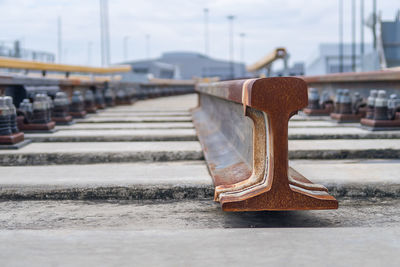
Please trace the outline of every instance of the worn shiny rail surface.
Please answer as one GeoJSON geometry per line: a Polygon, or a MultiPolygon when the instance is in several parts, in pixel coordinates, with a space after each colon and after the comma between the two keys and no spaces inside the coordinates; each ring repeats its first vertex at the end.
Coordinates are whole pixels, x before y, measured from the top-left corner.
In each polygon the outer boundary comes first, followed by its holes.
{"type": "Polygon", "coordinates": [[[196,89],[199,94],[199,107],[192,111],[195,125],[215,187],[215,200],[220,202],[224,211],[292,210],[319,209],[336,209],[338,205],[337,201],[327,193],[327,189],[323,186],[314,184],[293,169],[288,167],[288,121],[291,116],[307,105],[307,85],[303,80],[296,78],[267,78],[263,79],[238,80],[206,84],[199,84],[196,89]]]}

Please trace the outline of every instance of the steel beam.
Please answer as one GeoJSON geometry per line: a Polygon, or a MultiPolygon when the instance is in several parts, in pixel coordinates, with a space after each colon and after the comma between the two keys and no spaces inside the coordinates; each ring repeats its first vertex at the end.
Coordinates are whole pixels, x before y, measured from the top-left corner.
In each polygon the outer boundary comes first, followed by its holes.
{"type": "Polygon", "coordinates": [[[193,119],[215,187],[215,200],[221,203],[223,210],[228,211],[292,210],[323,209],[336,209],[338,205],[337,201],[327,193],[327,189],[323,186],[314,184],[293,169],[288,167],[288,119],[299,110],[307,106],[307,84],[299,78],[265,78],[261,79],[239,80],[205,84],[199,84],[196,89],[199,95],[199,107],[193,110],[193,119]]]}

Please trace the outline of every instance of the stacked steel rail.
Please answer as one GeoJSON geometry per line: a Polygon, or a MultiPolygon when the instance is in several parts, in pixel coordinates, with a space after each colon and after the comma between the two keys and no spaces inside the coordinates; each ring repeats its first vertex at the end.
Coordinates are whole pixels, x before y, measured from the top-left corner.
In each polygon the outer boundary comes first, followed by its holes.
{"type": "Polygon", "coordinates": [[[338,122],[360,122],[363,127],[370,130],[400,130],[400,71],[397,69],[387,69],[382,71],[351,73],[346,73],[304,77],[303,78],[310,88],[309,96],[310,104],[303,112],[308,115],[329,115],[338,122]],[[336,94],[334,105],[325,105],[325,103],[333,102],[329,97],[334,94],[336,94]]]}

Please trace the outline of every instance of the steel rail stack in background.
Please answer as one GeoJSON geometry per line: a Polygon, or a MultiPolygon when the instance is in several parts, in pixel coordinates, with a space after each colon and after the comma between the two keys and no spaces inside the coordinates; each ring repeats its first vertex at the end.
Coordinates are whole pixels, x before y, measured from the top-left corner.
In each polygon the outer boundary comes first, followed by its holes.
{"type": "MultiPolygon", "coordinates": [[[[302,78],[310,88],[309,94],[313,104],[314,98],[316,103],[325,101],[322,99],[318,99],[320,95],[329,98],[336,94],[334,111],[330,113],[330,117],[339,123],[354,122],[359,122],[362,127],[371,131],[396,130],[400,130],[400,103],[399,99],[400,85],[400,69],[395,68],[378,71],[368,72],[331,74],[319,76],[310,76],[302,78]]],[[[329,111],[323,114],[317,105],[309,105],[309,107],[303,110],[304,114],[309,115],[329,115],[329,111]]]]}
{"type": "Polygon", "coordinates": [[[300,78],[264,78],[258,79],[241,80],[198,84],[196,90],[199,95],[199,107],[193,110],[193,119],[215,187],[215,200],[220,202],[224,211],[295,210],[324,209],[335,209],[339,206],[337,200],[328,194],[327,189],[323,186],[314,184],[293,169],[288,166],[288,120],[299,110],[307,106],[307,84],[300,78]]]}
{"type": "Polygon", "coordinates": [[[382,90],[386,90],[388,94],[399,92],[400,88],[400,70],[396,69],[387,69],[381,71],[361,72],[339,73],[317,76],[304,76],[302,78],[310,88],[315,88],[319,89],[320,93],[325,92],[330,92],[331,94],[335,94],[335,90],[340,89],[345,89],[356,90],[365,98],[369,96],[369,91],[373,89],[382,90]]]}

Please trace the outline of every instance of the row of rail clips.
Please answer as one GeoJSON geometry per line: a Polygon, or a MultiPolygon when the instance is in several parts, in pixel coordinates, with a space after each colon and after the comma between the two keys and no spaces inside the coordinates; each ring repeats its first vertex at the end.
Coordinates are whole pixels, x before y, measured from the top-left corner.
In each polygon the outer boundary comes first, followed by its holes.
{"type": "Polygon", "coordinates": [[[386,90],[370,90],[370,96],[366,99],[362,98],[358,92],[355,92],[351,97],[349,89],[340,89],[336,91],[335,101],[332,100],[327,93],[320,95],[316,88],[309,88],[308,96],[309,102],[307,108],[303,109],[303,114],[310,116],[330,116],[331,119],[339,123],[360,123],[362,128],[373,131],[392,130],[400,130],[400,98],[395,94],[391,94],[388,98],[386,90]]]}
{"type": "Polygon", "coordinates": [[[116,94],[109,88],[103,92],[97,89],[95,93],[89,89],[85,91],[84,96],[80,90],[74,90],[70,99],[64,91],[58,91],[52,99],[46,92],[36,93],[32,99],[26,98],[19,103],[17,109],[11,96],[0,96],[0,149],[18,149],[32,142],[25,138],[24,133],[54,133],[56,130],[55,125],[71,125],[75,123],[74,119],[85,118],[88,113],[97,113],[98,110],[117,105],[126,105],[134,103],[134,95],[132,90],[124,89],[118,90],[116,94]]]}

